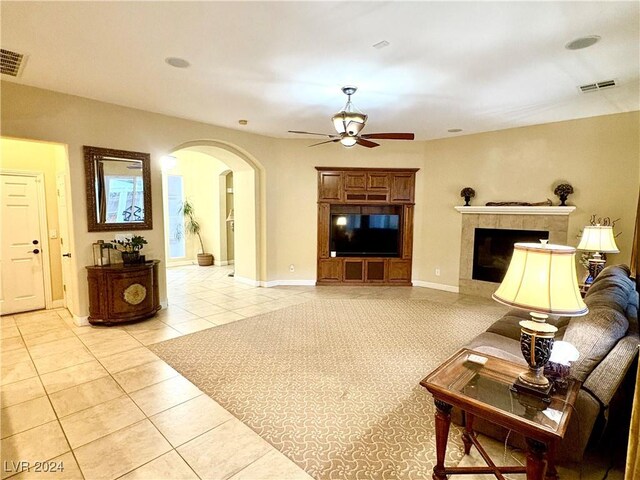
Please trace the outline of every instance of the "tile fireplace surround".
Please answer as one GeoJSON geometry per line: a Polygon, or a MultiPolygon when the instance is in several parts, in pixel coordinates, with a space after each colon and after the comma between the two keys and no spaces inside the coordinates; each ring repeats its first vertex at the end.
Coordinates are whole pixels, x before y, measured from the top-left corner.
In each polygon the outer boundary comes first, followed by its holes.
{"type": "Polygon", "coordinates": [[[472,279],[474,247],[474,236],[476,228],[487,228],[511,230],[537,230],[549,232],[549,243],[567,245],[569,215],[577,207],[569,206],[562,207],[558,206],[531,207],[525,206],[459,206],[454,208],[462,215],[462,224],[459,281],[459,290],[461,294],[475,295],[490,298],[500,284],[491,282],[476,280],[472,279]]]}

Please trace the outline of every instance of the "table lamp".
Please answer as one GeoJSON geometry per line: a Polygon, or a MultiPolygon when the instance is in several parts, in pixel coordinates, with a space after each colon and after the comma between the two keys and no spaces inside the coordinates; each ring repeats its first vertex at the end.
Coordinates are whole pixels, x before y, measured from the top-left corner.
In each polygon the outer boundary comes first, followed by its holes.
{"type": "Polygon", "coordinates": [[[585,226],[582,233],[581,239],[577,248],[579,250],[595,252],[592,257],[588,259],[589,265],[589,278],[584,282],[588,284],[592,283],[605,266],[606,260],[602,258],[602,253],[620,253],[616,244],[612,226],[606,226],[596,225],[594,226],[585,226]]]}
{"type": "Polygon", "coordinates": [[[552,387],[549,381],[543,374],[544,366],[548,362],[552,349],[556,327],[545,322],[549,314],[558,315],[580,316],[589,312],[579,292],[575,261],[575,248],[567,246],[548,244],[543,239],[540,244],[532,243],[516,243],[506,275],[492,298],[500,303],[528,311],[532,320],[520,320],[521,332],[520,340],[522,353],[529,366],[528,370],[521,373],[512,388],[519,393],[523,392],[547,398],[552,387]]]}

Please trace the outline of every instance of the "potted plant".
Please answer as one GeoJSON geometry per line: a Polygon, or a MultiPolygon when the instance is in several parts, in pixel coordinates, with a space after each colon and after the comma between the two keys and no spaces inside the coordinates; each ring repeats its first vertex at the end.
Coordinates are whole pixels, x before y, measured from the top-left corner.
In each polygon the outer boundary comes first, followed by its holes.
{"type": "MultiPolygon", "coordinates": [[[[196,235],[199,241],[201,250],[202,253],[197,253],[197,261],[200,266],[211,266],[214,262],[214,258],[212,254],[206,253],[201,235],[201,225],[195,217],[194,207],[189,200],[185,200],[180,210],[184,217],[184,228],[186,233],[192,235],[196,235]]],[[[181,238],[182,234],[181,229],[176,232],[176,238],[181,238]]]]}
{"type": "Polygon", "coordinates": [[[123,263],[128,264],[138,263],[140,259],[140,251],[148,242],[141,236],[133,234],[133,236],[119,240],[113,240],[118,250],[121,251],[123,263]]]}

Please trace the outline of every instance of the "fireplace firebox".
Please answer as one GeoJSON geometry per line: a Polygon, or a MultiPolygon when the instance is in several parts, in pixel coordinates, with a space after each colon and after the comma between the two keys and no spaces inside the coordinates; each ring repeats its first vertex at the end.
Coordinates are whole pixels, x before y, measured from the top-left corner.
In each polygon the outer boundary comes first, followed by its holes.
{"type": "Polygon", "coordinates": [[[543,239],[549,240],[549,232],[538,230],[520,230],[485,228],[475,228],[474,237],[473,264],[472,279],[498,283],[502,281],[509,265],[513,252],[513,245],[518,242],[531,242],[536,243],[543,239]]]}

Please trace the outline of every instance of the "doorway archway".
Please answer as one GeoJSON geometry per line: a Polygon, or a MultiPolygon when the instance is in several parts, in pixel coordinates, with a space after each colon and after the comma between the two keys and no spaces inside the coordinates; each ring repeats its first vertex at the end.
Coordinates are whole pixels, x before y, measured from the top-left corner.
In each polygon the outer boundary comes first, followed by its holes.
{"type": "MultiPolygon", "coordinates": [[[[264,169],[260,163],[247,152],[236,146],[225,142],[214,140],[198,140],[180,144],[172,150],[171,155],[179,156],[180,152],[194,152],[220,162],[226,166],[216,173],[216,183],[221,188],[223,183],[219,181],[221,173],[233,171],[234,215],[234,249],[235,277],[237,281],[256,286],[262,285],[266,275],[266,256],[265,197],[264,182],[265,174],[264,169]]],[[[218,217],[216,231],[220,231],[226,220],[218,217]]],[[[218,204],[217,211],[221,211],[218,204]]]]}

